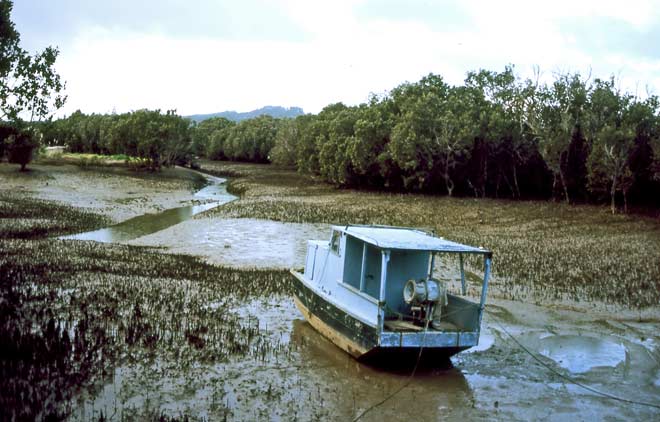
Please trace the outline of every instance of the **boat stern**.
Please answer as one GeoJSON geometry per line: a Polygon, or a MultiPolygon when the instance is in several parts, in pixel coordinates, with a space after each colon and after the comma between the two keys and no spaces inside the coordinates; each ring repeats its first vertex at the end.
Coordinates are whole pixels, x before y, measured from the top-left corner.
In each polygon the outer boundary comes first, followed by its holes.
{"type": "Polygon", "coordinates": [[[381,332],[379,336],[379,347],[385,349],[403,348],[446,349],[456,350],[453,354],[477,345],[479,337],[479,332],[451,332],[431,330],[417,332],[395,332],[389,331],[381,332]]]}

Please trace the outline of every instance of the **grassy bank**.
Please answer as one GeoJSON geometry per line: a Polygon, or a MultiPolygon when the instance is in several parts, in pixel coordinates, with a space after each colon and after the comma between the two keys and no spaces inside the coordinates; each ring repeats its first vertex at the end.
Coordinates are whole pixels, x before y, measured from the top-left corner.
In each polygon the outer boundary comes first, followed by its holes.
{"type": "Polygon", "coordinates": [[[129,175],[134,177],[157,180],[180,179],[187,179],[195,183],[195,187],[204,182],[204,179],[196,173],[187,171],[174,167],[164,167],[155,172],[146,170],[144,167],[146,160],[138,157],[133,157],[122,154],[116,155],[107,155],[83,153],[65,153],[58,152],[54,153],[46,153],[38,155],[32,165],[43,166],[59,166],[72,165],[84,170],[90,170],[99,173],[129,175]]]}
{"type": "Polygon", "coordinates": [[[91,167],[122,167],[134,170],[140,170],[146,168],[149,161],[143,158],[129,156],[124,154],[108,155],[85,153],[51,152],[45,152],[38,155],[34,163],[50,165],[58,165],[67,164],[76,165],[84,168],[91,167]]]}
{"type": "MultiPolygon", "coordinates": [[[[85,242],[55,240],[47,237],[74,231],[94,229],[106,223],[106,218],[52,202],[32,199],[25,195],[2,191],[0,195],[0,367],[0,420],[30,420],[50,417],[56,420],[67,416],[71,410],[71,399],[82,389],[89,391],[102,384],[117,365],[148,366],[158,361],[161,370],[185,373],[190,366],[205,362],[222,362],[235,357],[258,360],[277,348],[278,344],[262,337],[256,320],[240,316],[231,311],[233,305],[250,299],[288,293],[288,272],[282,271],[235,270],[209,265],[189,256],[167,255],[143,248],[85,242]]],[[[135,410],[132,417],[140,419],[162,416],[146,404],[135,410]]],[[[220,402],[215,414],[224,414],[223,406],[220,402]]]]}
{"type": "Polygon", "coordinates": [[[211,212],[214,216],[262,218],[290,222],[352,224],[383,224],[432,228],[440,235],[453,240],[486,247],[493,250],[495,257],[494,272],[496,292],[505,298],[541,301],[600,301],[632,308],[656,307],[660,302],[660,220],[647,217],[611,215],[606,208],[594,206],[571,206],[549,202],[437,197],[422,195],[339,190],[307,176],[273,166],[216,162],[203,162],[202,170],[220,175],[234,177],[228,188],[232,193],[240,195],[241,199],[211,212]]]}
{"type": "Polygon", "coordinates": [[[109,218],[49,201],[27,198],[22,194],[11,193],[6,191],[0,191],[0,238],[5,239],[14,238],[31,239],[49,236],[55,236],[67,233],[78,232],[100,228],[110,224],[109,218]]]}

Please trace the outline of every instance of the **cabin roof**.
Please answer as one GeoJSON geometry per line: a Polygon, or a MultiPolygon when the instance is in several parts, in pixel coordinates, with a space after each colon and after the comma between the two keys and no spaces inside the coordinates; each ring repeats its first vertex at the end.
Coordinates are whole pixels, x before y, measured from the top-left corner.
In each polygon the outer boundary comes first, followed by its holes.
{"type": "Polygon", "coordinates": [[[333,230],[338,230],[379,248],[386,249],[417,250],[462,253],[491,254],[489,250],[453,242],[440,237],[435,236],[418,229],[375,226],[333,226],[333,230]]]}

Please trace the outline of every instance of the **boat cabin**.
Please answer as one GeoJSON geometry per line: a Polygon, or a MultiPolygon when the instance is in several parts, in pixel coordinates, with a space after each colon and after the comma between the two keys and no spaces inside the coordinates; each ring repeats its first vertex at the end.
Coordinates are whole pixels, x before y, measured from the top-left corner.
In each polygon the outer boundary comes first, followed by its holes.
{"type": "Polygon", "coordinates": [[[336,344],[356,357],[362,357],[375,351],[386,349],[432,349],[448,356],[478,344],[480,324],[485,302],[492,255],[488,250],[449,241],[419,229],[377,226],[333,226],[328,240],[308,240],[305,266],[303,272],[293,271],[296,304],[309,322],[336,344]],[[483,258],[483,277],[479,302],[473,302],[466,297],[467,289],[464,265],[466,255],[476,255],[483,258]],[[459,292],[452,292],[447,282],[433,277],[436,260],[453,255],[457,267],[453,273],[459,292]]]}

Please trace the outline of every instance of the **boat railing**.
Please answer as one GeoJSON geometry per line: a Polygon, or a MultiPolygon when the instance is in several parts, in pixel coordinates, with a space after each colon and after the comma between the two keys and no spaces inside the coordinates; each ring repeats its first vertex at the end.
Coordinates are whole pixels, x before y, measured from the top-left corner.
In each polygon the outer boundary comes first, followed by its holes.
{"type": "Polygon", "coordinates": [[[422,232],[431,235],[435,235],[436,233],[434,228],[430,227],[416,227],[396,226],[373,224],[348,224],[343,226],[346,230],[351,227],[356,227],[379,228],[389,229],[404,230],[414,230],[422,232]]]}

